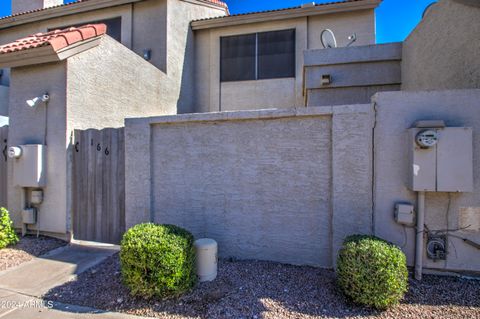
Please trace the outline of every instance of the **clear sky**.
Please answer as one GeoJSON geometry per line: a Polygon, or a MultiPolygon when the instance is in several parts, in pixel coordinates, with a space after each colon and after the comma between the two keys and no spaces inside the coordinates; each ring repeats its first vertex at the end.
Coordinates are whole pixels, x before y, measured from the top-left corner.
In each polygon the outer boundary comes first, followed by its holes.
{"type": "MultiPolygon", "coordinates": [[[[376,11],[377,42],[380,43],[403,41],[420,20],[424,9],[435,0],[385,0],[376,11]]],[[[310,0],[226,0],[229,6],[231,13],[241,13],[253,11],[290,7],[312,1],[310,0]]],[[[11,0],[0,0],[0,16],[5,16],[10,14],[10,4],[11,0]]],[[[332,0],[317,0],[316,3],[332,2],[332,0]]],[[[73,0],[65,0],[70,3],[73,0]]]]}

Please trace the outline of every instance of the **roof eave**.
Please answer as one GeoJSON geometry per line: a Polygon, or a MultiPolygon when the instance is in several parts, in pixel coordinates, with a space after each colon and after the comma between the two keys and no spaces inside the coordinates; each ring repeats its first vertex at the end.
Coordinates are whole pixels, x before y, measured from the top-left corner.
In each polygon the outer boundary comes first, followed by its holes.
{"type": "Polygon", "coordinates": [[[18,67],[63,61],[75,55],[90,49],[99,45],[103,36],[99,36],[75,43],[57,51],[50,45],[8,53],[0,54],[0,68],[9,68],[18,67]]]}
{"type": "Polygon", "coordinates": [[[45,20],[53,18],[86,12],[116,6],[143,1],[145,0],[98,0],[96,1],[90,1],[74,3],[67,5],[49,8],[48,9],[36,11],[0,19],[0,29],[3,29],[23,24],[25,24],[41,20],[45,20]]]}
{"type": "Polygon", "coordinates": [[[318,5],[314,7],[296,8],[292,9],[257,13],[233,16],[228,16],[210,19],[193,21],[191,24],[193,30],[217,28],[230,26],[247,24],[279,20],[290,19],[308,16],[347,12],[361,10],[375,9],[383,0],[363,0],[365,1],[351,2],[344,2],[322,5],[318,5]]]}

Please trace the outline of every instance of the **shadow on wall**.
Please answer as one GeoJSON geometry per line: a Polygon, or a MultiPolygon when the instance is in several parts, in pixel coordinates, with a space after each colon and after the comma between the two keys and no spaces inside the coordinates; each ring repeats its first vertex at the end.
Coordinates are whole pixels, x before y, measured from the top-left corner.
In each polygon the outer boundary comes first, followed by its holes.
{"type": "MultiPolygon", "coordinates": [[[[383,313],[354,305],[345,298],[336,286],[334,271],[305,266],[301,267],[261,261],[235,261],[219,260],[219,275],[214,282],[199,284],[195,290],[176,299],[162,300],[144,300],[132,297],[121,281],[119,258],[115,255],[94,269],[79,276],[76,280],[50,290],[43,299],[85,306],[112,311],[119,311],[144,315],[178,315],[188,317],[210,318],[239,317],[263,318],[266,311],[270,317],[286,316],[299,317],[304,315],[341,318],[379,316],[388,316],[401,318],[407,312],[413,315],[427,312],[434,316],[453,316],[459,307],[480,307],[480,281],[446,277],[426,276],[422,282],[410,282],[410,290],[402,304],[383,313]],[[428,306],[449,306],[434,309],[428,306]]],[[[472,313],[477,310],[469,308],[472,313]]]]}
{"type": "Polygon", "coordinates": [[[188,27],[185,51],[183,62],[181,82],[179,96],[177,103],[177,114],[194,113],[195,109],[193,94],[194,94],[194,57],[193,36],[193,32],[189,26],[188,27]]]}

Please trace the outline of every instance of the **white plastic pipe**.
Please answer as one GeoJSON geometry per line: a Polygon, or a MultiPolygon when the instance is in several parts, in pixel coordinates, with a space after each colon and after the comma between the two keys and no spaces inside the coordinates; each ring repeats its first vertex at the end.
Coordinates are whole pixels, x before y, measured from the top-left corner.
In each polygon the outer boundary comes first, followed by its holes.
{"type": "Polygon", "coordinates": [[[424,239],[425,201],[425,192],[418,192],[417,203],[417,214],[416,237],[415,260],[415,273],[414,275],[416,280],[421,280],[422,278],[423,255],[424,239]]]}

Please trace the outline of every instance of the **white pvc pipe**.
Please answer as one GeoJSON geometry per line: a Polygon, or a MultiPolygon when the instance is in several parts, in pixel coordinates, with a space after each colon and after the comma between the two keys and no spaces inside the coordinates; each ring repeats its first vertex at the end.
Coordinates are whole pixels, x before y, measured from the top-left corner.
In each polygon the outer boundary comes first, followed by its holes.
{"type": "Polygon", "coordinates": [[[417,203],[417,215],[416,236],[415,259],[415,273],[414,275],[416,280],[421,280],[422,278],[423,255],[424,239],[425,202],[425,192],[418,192],[417,203]]]}

